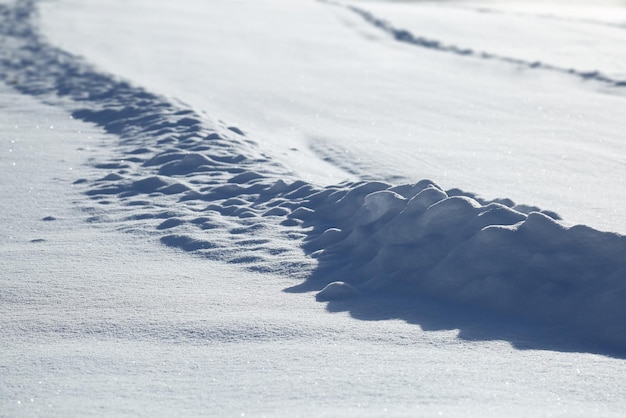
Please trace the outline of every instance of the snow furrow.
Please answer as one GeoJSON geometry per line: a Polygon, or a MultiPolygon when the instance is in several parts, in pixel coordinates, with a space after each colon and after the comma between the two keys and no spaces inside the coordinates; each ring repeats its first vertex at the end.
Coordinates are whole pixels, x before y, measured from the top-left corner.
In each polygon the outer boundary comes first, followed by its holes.
{"type": "MultiPolygon", "coordinates": [[[[19,1],[14,8],[0,4],[0,65],[2,80],[23,93],[71,109],[75,118],[93,123],[118,136],[113,160],[92,162],[101,176],[76,180],[92,203],[92,222],[108,222],[116,228],[150,234],[165,245],[260,271],[280,272],[304,279],[303,289],[325,289],[317,295],[321,301],[353,297],[361,293],[396,293],[432,296],[462,304],[474,305],[566,327],[588,339],[626,349],[626,260],[626,237],[581,226],[567,227],[558,222],[553,214],[515,205],[512,201],[482,202],[458,190],[445,191],[431,181],[397,185],[374,181],[348,182],[322,188],[301,180],[266,156],[240,128],[216,122],[181,103],[151,93],[98,72],[79,59],[48,44],[32,29],[33,1],[19,1]]],[[[464,55],[466,50],[443,46],[397,30],[360,9],[353,10],[400,40],[464,55]]]]}
{"type": "Polygon", "coordinates": [[[390,35],[397,41],[419,47],[452,54],[479,59],[503,62],[530,69],[536,69],[550,71],[575,76],[583,80],[600,82],[615,87],[626,87],[626,80],[613,78],[597,70],[593,71],[585,71],[574,68],[567,68],[545,62],[523,59],[490,52],[477,50],[471,47],[465,47],[446,43],[439,40],[413,34],[408,30],[396,27],[391,23],[360,7],[339,3],[332,0],[319,0],[320,2],[340,7],[344,7],[363,18],[368,23],[390,35]]]}

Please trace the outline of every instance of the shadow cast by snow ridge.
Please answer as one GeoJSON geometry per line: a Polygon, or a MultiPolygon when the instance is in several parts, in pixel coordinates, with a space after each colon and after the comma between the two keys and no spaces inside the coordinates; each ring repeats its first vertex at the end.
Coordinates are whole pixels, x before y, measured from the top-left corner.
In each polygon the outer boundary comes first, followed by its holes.
{"type": "Polygon", "coordinates": [[[415,325],[428,332],[457,331],[457,338],[471,342],[494,341],[505,341],[518,350],[543,350],[570,353],[588,353],[623,359],[626,358],[626,350],[611,347],[583,338],[573,330],[566,327],[541,324],[510,315],[438,299],[389,293],[390,294],[366,295],[346,300],[328,301],[327,310],[331,313],[348,312],[352,318],[365,321],[401,320],[415,325]]]}

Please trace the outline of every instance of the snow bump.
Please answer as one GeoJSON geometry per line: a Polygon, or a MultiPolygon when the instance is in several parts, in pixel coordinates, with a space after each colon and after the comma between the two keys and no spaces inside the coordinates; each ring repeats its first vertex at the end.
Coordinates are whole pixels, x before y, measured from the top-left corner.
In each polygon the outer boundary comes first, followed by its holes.
{"type": "Polygon", "coordinates": [[[345,282],[340,281],[336,281],[330,283],[324,287],[321,291],[316,294],[316,299],[319,301],[332,301],[341,300],[356,296],[360,293],[356,288],[345,282]]]}

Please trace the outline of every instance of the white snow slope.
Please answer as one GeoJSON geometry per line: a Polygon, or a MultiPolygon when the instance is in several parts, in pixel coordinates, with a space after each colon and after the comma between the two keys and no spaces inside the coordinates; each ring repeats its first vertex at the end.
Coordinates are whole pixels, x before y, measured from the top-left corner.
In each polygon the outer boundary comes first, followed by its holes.
{"type": "MultiPolygon", "coordinates": [[[[359,4],[353,7],[323,2],[212,2],[210,7],[191,2],[44,2],[44,28],[73,54],[62,50],[40,33],[34,1],[0,3],[0,75],[4,84],[0,130],[8,151],[2,162],[8,199],[3,199],[2,328],[7,331],[1,358],[0,402],[7,415],[124,414],[314,415],[505,414],[619,415],[623,407],[626,236],[558,221],[570,212],[604,229],[623,232],[623,68],[606,64],[606,71],[568,68],[574,61],[537,62],[487,38],[488,23],[472,42],[478,52],[461,47],[450,30],[450,43],[414,35],[420,10],[457,20],[456,13],[478,13],[464,6],[359,4]],[[555,206],[546,211],[511,201],[519,196],[555,206]],[[205,39],[192,32],[209,21],[205,39]]],[[[589,22],[566,21],[576,28],[589,22]]],[[[540,26],[545,18],[527,17],[540,26]]]]}
{"type": "Polygon", "coordinates": [[[617,88],[624,50],[626,31],[620,27],[556,21],[532,16],[514,18],[501,14],[488,20],[486,13],[461,14],[448,2],[399,4],[357,3],[358,7],[375,10],[374,19],[391,19],[391,27],[435,43],[430,47],[401,41],[352,10],[315,1],[231,2],[218,1],[200,6],[197,1],[69,1],[44,3],[43,27],[54,42],[82,56],[109,73],[119,74],[152,92],[180,98],[194,107],[247,131],[275,161],[281,161],[305,180],[329,186],[346,178],[380,180],[396,183],[432,179],[446,189],[457,188],[490,199],[501,198],[554,211],[571,224],[578,223],[609,231],[626,233],[626,175],[623,163],[624,147],[623,88],[617,88]],[[342,177],[327,165],[321,170],[313,153],[352,174],[342,177]],[[604,73],[614,82],[599,81],[604,73]],[[468,56],[460,52],[469,48],[475,53],[468,56]],[[583,78],[597,70],[600,76],[583,78]],[[431,32],[432,25],[443,29],[431,32]],[[538,61],[542,68],[531,68],[538,61]]]}

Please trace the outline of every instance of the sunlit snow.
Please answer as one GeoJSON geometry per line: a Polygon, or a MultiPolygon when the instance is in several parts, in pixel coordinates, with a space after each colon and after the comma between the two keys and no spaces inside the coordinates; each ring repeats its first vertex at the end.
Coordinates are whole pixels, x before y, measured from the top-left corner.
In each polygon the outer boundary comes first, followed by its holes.
{"type": "Polygon", "coordinates": [[[625,93],[626,9],[616,1],[598,5],[488,2],[270,1],[35,1],[0,2],[0,172],[3,176],[1,294],[0,409],[11,416],[124,415],[333,415],[619,416],[624,408],[626,289],[625,93]]]}

